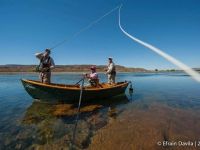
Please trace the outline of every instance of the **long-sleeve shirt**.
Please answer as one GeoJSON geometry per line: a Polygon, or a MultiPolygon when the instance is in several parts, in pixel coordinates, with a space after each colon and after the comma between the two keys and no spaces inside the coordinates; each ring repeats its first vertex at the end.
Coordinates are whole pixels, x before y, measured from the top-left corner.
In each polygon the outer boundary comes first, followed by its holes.
{"type": "Polygon", "coordinates": [[[98,79],[98,75],[95,71],[94,73],[90,73],[89,76],[90,79],[98,79]]]}
{"type": "Polygon", "coordinates": [[[110,74],[114,71],[116,71],[115,66],[115,64],[113,62],[108,64],[108,69],[106,73],[109,74],[110,74]]]}
{"type": "MultiPolygon", "coordinates": [[[[53,58],[52,58],[49,56],[50,57],[49,61],[50,65],[50,69],[51,69],[55,68],[55,64],[53,58]]],[[[44,56],[44,54],[42,53],[37,53],[35,54],[36,58],[37,58],[41,61],[44,56]]],[[[46,59],[44,59],[42,63],[46,63],[44,62],[48,61],[48,58],[46,59]]]]}

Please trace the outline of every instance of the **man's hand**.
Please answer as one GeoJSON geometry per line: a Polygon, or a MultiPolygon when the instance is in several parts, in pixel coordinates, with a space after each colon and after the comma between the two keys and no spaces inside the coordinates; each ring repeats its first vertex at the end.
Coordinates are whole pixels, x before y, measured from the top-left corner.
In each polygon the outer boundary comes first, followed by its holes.
{"type": "Polygon", "coordinates": [[[42,70],[40,71],[45,72],[46,72],[50,69],[46,67],[47,68],[42,68],[42,70]]]}
{"type": "Polygon", "coordinates": [[[89,74],[87,73],[85,73],[85,77],[88,78],[89,78],[89,74]]]}
{"type": "Polygon", "coordinates": [[[87,78],[87,73],[82,73],[82,77],[85,78],[87,78]]]}

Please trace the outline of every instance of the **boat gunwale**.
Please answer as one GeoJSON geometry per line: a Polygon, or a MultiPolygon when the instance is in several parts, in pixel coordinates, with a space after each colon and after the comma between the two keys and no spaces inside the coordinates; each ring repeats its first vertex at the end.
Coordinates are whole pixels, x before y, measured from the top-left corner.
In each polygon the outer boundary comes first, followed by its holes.
{"type": "MultiPolygon", "coordinates": [[[[72,87],[74,86],[70,87],[66,87],[68,86],[72,86],[71,85],[59,84],[53,85],[49,84],[45,84],[37,81],[24,79],[21,79],[22,82],[28,83],[41,86],[45,87],[54,88],[60,89],[71,90],[80,90],[80,87],[74,87],[76,86],[72,87]],[[59,86],[60,85],[62,86],[59,86]]],[[[100,88],[94,88],[96,87],[92,88],[84,88],[84,90],[89,91],[105,90],[110,89],[116,88],[124,86],[128,86],[129,83],[126,81],[122,82],[123,83],[118,82],[121,84],[117,84],[113,86],[100,88]]],[[[54,82],[53,84],[55,84],[54,82]]]]}

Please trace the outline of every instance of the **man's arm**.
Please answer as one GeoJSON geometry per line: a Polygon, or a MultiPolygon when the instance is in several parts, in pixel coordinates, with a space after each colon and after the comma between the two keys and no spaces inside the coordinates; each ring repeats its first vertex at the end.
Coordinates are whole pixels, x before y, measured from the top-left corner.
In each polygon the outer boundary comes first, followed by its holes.
{"type": "Polygon", "coordinates": [[[54,69],[55,68],[55,64],[53,59],[51,57],[51,64],[50,69],[54,69]]]}
{"type": "Polygon", "coordinates": [[[37,58],[41,60],[43,56],[43,53],[37,53],[35,54],[36,58],[37,58]]]}

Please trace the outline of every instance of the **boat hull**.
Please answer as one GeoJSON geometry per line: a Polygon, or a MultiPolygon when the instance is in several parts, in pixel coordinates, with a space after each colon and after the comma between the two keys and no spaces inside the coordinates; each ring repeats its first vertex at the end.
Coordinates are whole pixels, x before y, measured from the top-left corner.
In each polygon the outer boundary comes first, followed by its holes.
{"type": "MultiPolygon", "coordinates": [[[[79,100],[80,94],[80,88],[81,87],[72,85],[54,84],[44,84],[38,81],[28,80],[23,79],[21,80],[24,87],[27,92],[33,99],[37,99],[45,101],[59,101],[72,102],[76,102],[79,100]]],[[[104,87],[99,88],[85,87],[84,87],[82,95],[82,99],[83,101],[96,100],[100,100],[109,98],[125,93],[125,91],[128,85],[128,82],[121,82],[119,83],[118,83],[114,86],[107,86],[105,83],[104,87]]]]}

